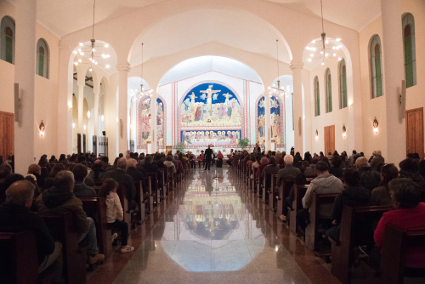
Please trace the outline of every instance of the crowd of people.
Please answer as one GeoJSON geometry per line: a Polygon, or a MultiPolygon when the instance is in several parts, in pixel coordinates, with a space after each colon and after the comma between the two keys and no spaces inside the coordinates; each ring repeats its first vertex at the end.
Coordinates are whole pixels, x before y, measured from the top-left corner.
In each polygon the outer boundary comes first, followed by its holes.
{"type": "MultiPolygon", "coordinates": [[[[13,156],[0,164],[0,232],[32,230],[36,233],[39,271],[53,265],[57,267],[57,283],[61,283],[62,259],[61,253],[62,245],[54,239],[52,228],[48,228],[38,213],[51,212],[57,213],[72,212],[80,235],[80,241],[84,241],[89,245],[87,263],[92,264],[101,263],[105,256],[98,251],[95,223],[89,212],[84,211],[80,197],[103,197],[107,206],[107,222],[112,231],[114,238],[121,234],[121,252],[126,253],[135,250],[128,243],[128,226],[123,220],[123,209],[116,189],[121,185],[126,185],[128,205],[134,211],[140,210],[136,202],[140,197],[135,187],[135,182],[142,182],[143,194],[148,194],[144,176],[150,173],[155,173],[161,168],[170,168],[172,172],[178,174],[190,167],[202,166],[209,171],[211,163],[217,162],[217,166],[223,166],[224,155],[219,151],[217,155],[209,148],[197,156],[192,153],[182,153],[170,154],[158,153],[150,155],[128,152],[117,157],[111,166],[107,157],[96,157],[91,154],[60,155],[59,159],[43,155],[37,163],[29,165],[27,173],[14,173],[13,156]],[[93,185],[102,180],[102,186],[96,191],[93,185]]],[[[353,151],[349,157],[345,151],[340,154],[336,151],[326,156],[322,153],[312,155],[307,151],[303,157],[292,149],[290,154],[277,151],[261,152],[260,146],[251,151],[231,151],[226,160],[229,165],[247,164],[252,170],[251,179],[264,178],[266,174],[277,173],[277,186],[273,190],[277,192],[281,181],[287,178],[295,178],[295,184],[307,184],[307,178],[312,179],[302,200],[303,208],[296,213],[300,231],[304,231],[309,222],[309,208],[311,204],[311,193],[338,193],[333,206],[320,208],[320,216],[331,221],[322,225],[327,230],[323,237],[338,240],[343,206],[380,205],[394,205],[394,210],[387,212],[377,224],[374,236],[374,240],[378,249],[382,244],[385,224],[394,224],[404,229],[417,228],[425,228],[425,203],[421,202],[421,190],[425,190],[425,160],[420,161],[418,154],[410,154],[398,165],[400,170],[393,164],[386,164],[381,152],[377,150],[369,160],[363,154],[353,151]]],[[[408,254],[406,265],[413,269],[425,268],[425,251],[417,250],[408,254]]],[[[285,201],[283,212],[278,212],[283,223],[288,219],[288,209],[292,204],[292,192],[285,201]]],[[[154,183],[153,187],[160,186],[154,183]]]]}
{"type": "MultiPolygon", "coordinates": [[[[294,188],[301,184],[308,184],[307,179],[311,180],[302,201],[302,208],[296,214],[298,235],[303,235],[310,221],[310,211],[312,193],[333,193],[337,195],[333,204],[325,204],[319,207],[320,228],[323,233],[319,238],[318,242],[322,244],[330,244],[329,239],[339,240],[343,206],[393,206],[393,210],[383,214],[382,218],[371,223],[373,227],[373,246],[360,248],[366,255],[379,262],[379,250],[383,243],[385,224],[392,224],[402,229],[425,229],[425,160],[421,160],[417,153],[408,154],[406,158],[398,164],[398,169],[394,164],[386,163],[381,151],[374,151],[372,156],[368,160],[362,152],[358,153],[354,150],[349,157],[345,151],[340,154],[336,151],[325,156],[322,152],[312,155],[307,151],[303,157],[292,149],[290,155],[284,152],[274,151],[262,152],[258,144],[251,153],[247,151],[235,151],[229,158],[228,164],[235,166],[246,165],[251,168],[250,178],[260,180],[268,174],[277,174],[276,187],[273,189],[276,195],[283,180],[287,178],[295,179],[295,183],[284,203],[283,212],[277,212],[281,221],[286,222],[288,218],[288,213],[292,206],[294,188]]],[[[408,252],[406,259],[406,268],[415,270],[419,269],[421,274],[425,273],[425,251],[422,247],[408,252]]],[[[270,179],[265,182],[266,188],[270,188],[270,179]]],[[[265,195],[266,203],[269,196],[265,195]]]]}
{"type": "MultiPolygon", "coordinates": [[[[195,156],[191,154],[176,153],[167,155],[158,153],[151,155],[132,153],[128,151],[125,155],[120,154],[111,166],[108,157],[97,157],[91,154],[69,155],[60,155],[59,160],[53,155],[49,160],[46,154],[42,156],[38,163],[29,165],[27,173],[14,173],[13,156],[0,164],[0,232],[18,232],[26,230],[34,230],[36,237],[39,269],[39,273],[52,266],[56,272],[55,283],[62,283],[62,244],[54,240],[55,228],[48,228],[39,214],[48,213],[60,213],[72,212],[80,237],[79,241],[88,245],[87,264],[101,264],[105,256],[99,252],[95,222],[91,212],[85,212],[80,197],[103,197],[106,204],[106,211],[107,223],[113,234],[112,239],[116,239],[119,233],[121,237],[121,253],[128,253],[135,249],[127,243],[129,233],[127,223],[123,221],[123,208],[116,189],[121,185],[127,186],[128,207],[136,212],[139,210],[137,202],[140,193],[136,192],[135,183],[142,182],[143,194],[148,195],[148,189],[144,178],[150,173],[157,173],[159,168],[171,167],[173,173],[179,174],[191,166],[195,166],[195,156]],[[93,187],[100,182],[101,186],[97,191],[93,187]]],[[[151,186],[161,186],[155,183],[151,186]]]]}

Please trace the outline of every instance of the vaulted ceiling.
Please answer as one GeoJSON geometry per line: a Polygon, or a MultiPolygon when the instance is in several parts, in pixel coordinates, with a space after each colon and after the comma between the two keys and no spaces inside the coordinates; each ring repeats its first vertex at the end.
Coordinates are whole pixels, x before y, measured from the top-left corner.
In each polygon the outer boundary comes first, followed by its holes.
{"type": "MultiPolygon", "coordinates": [[[[93,0],[37,0],[37,17],[38,21],[60,37],[87,27],[92,24],[93,0]]],[[[374,19],[380,15],[380,0],[323,0],[323,8],[324,18],[331,22],[359,31],[374,19]]],[[[160,5],[169,0],[96,0],[96,22],[118,17],[150,5],[160,5]]],[[[273,2],[286,8],[295,10],[309,15],[320,16],[320,0],[261,0],[267,2],[273,2]]],[[[7,0],[13,3],[15,0],[7,0]]]]}

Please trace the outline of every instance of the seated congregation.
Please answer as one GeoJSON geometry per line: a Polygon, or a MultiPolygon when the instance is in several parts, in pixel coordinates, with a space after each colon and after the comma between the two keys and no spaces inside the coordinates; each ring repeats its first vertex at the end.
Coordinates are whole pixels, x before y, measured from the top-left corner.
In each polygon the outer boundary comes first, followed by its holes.
{"type": "Polygon", "coordinates": [[[13,156],[0,165],[0,255],[0,283],[86,283],[86,271],[91,271],[114,253],[131,253],[135,248],[128,243],[130,233],[143,222],[168,195],[174,192],[175,187],[181,183],[191,164],[195,167],[195,156],[178,153],[174,156],[162,154],[148,155],[128,152],[125,158],[121,153],[111,166],[107,157],[96,158],[93,154],[67,156],[61,155],[59,161],[53,155],[49,161],[45,155],[41,157],[38,164],[29,165],[26,175],[14,172],[13,156]],[[119,242],[121,247],[116,247],[119,242]]]}
{"type": "Polygon", "coordinates": [[[425,160],[420,161],[419,154],[408,154],[405,160],[399,163],[399,169],[393,164],[387,164],[379,151],[375,151],[370,159],[355,151],[349,157],[345,151],[340,154],[336,151],[325,156],[322,152],[312,156],[308,151],[302,158],[299,152],[288,155],[284,152],[261,152],[257,149],[252,152],[240,151],[231,156],[228,162],[236,173],[243,189],[255,204],[264,203],[268,208],[276,213],[276,217],[316,255],[331,263],[331,272],[341,283],[350,283],[356,273],[356,269],[362,269],[364,278],[371,283],[402,283],[405,276],[425,279],[425,160]]]}

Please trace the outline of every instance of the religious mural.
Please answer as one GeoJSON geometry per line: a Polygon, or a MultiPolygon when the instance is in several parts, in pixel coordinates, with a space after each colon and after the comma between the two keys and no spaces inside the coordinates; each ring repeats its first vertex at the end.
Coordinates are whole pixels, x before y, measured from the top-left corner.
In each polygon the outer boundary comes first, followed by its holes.
{"type": "Polygon", "coordinates": [[[187,145],[197,146],[210,145],[216,146],[231,145],[237,145],[239,140],[241,139],[241,130],[220,130],[190,131],[182,130],[181,133],[181,140],[187,145]]]}
{"type": "MultiPolygon", "coordinates": [[[[284,128],[285,126],[283,122],[283,106],[281,100],[275,96],[271,96],[270,101],[270,138],[275,140],[275,144],[279,146],[285,144],[284,137],[284,128]]],[[[265,136],[265,98],[264,96],[258,101],[257,108],[257,132],[256,139],[259,144],[264,144],[265,136]]]]}
{"type": "Polygon", "coordinates": [[[203,83],[190,90],[182,100],[180,108],[180,141],[185,143],[188,147],[209,145],[224,146],[237,145],[241,138],[242,118],[242,108],[239,100],[232,90],[221,84],[215,83],[203,83]]]}
{"type": "MultiPolygon", "coordinates": [[[[137,148],[141,149],[146,148],[147,141],[152,141],[152,130],[150,125],[151,111],[151,99],[148,95],[139,101],[137,113],[138,117],[138,129],[139,127],[138,136],[138,146],[137,148]]],[[[165,132],[165,120],[164,122],[165,114],[165,107],[161,98],[157,98],[156,103],[157,116],[156,122],[157,126],[156,127],[157,143],[159,148],[164,148],[165,132]]]]}
{"type": "Polygon", "coordinates": [[[238,99],[232,91],[223,85],[206,83],[199,85],[191,90],[185,97],[181,106],[181,125],[186,127],[207,126],[241,126],[242,121],[241,114],[241,107],[238,99]]]}

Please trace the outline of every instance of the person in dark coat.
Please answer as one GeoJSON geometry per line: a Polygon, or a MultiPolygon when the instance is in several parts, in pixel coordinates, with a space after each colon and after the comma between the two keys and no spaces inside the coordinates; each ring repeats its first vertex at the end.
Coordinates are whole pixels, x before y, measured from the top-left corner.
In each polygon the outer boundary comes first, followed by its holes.
{"type": "Polygon", "coordinates": [[[118,159],[117,164],[117,168],[113,170],[107,171],[105,174],[105,179],[110,178],[114,179],[119,185],[123,185],[126,186],[127,190],[127,196],[130,208],[135,206],[130,206],[130,202],[133,201],[136,195],[136,189],[134,183],[134,181],[132,177],[126,173],[127,166],[127,162],[126,158],[123,157],[118,159]]]}
{"type": "Polygon", "coordinates": [[[55,271],[56,273],[55,282],[61,281],[62,262],[61,256],[62,246],[60,242],[55,242],[50,234],[48,227],[40,216],[30,211],[33,202],[35,186],[28,181],[22,180],[14,183],[9,187],[6,193],[6,203],[0,206],[0,232],[20,232],[30,230],[35,233],[36,241],[39,272],[43,271],[48,267],[55,263],[55,271]]]}
{"type": "Polygon", "coordinates": [[[357,206],[368,206],[372,204],[372,196],[371,191],[360,185],[360,173],[351,169],[347,169],[344,175],[344,182],[346,187],[335,199],[332,214],[333,221],[332,223],[333,227],[330,228],[326,233],[327,236],[335,240],[339,240],[340,230],[340,226],[342,215],[343,207],[346,206],[354,207],[357,206]]]}
{"type": "Polygon", "coordinates": [[[87,167],[81,164],[76,164],[78,165],[75,165],[72,171],[73,172],[75,181],[74,186],[74,195],[77,197],[96,197],[97,195],[96,191],[91,187],[85,184],[84,181],[88,174],[88,172],[87,167]]]}
{"type": "Polygon", "coordinates": [[[208,147],[205,151],[205,159],[206,161],[205,166],[205,170],[210,170],[210,165],[213,158],[213,153],[212,148],[211,150],[209,145],[208,147]]]}

